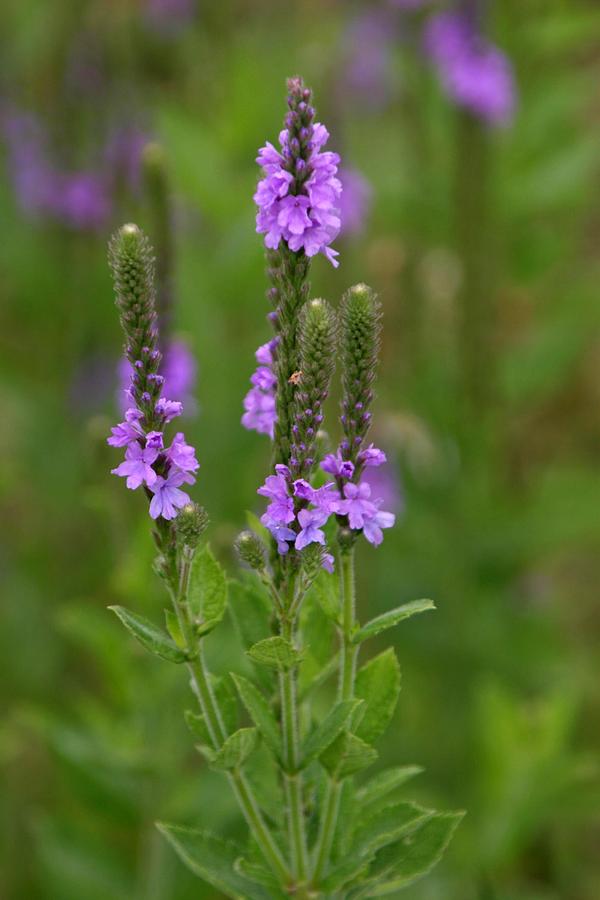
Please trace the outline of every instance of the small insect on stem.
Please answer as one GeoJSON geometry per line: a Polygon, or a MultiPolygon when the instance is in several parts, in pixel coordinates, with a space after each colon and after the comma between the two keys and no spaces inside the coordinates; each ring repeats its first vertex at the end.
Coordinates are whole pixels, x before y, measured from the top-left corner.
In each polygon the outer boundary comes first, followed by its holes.
{"type": "Polygon", "coordinates": [[[303,373],[300,371],[296,371],[289,377],[288,382],[294,385],[298,385],[301,382],[303,373]]]}

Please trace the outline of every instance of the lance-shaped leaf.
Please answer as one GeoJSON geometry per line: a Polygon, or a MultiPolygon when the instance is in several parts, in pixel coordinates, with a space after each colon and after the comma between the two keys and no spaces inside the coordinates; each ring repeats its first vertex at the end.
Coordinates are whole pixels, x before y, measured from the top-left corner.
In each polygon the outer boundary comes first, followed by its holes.
{"type": "Polygon", "coordinates": [[[259,689],[247,679],[237,674],[231,673],[232,678],[238,691],[241,700],[269,749],[273,752],[276,758],[280,758],[281,750],[281,738],[276,720],[266,699],[259,689]]]}
{"type": "Polygon", "coordinates": [[[323,890],[328,893],[335,893],[350,882],[365,874],[372,859],[374,854],[361,856],[353,855],[341,860],[330,869],[326,877],[321,881],[320,885],[323,890]]]}
{"type": "Polygon", "coordinates": [[[268,896],[280,900],[289,900],[289,894],[283,891],[271,870],[257,860],[248,859],[245,857],[239,857],[235,862],[234,866],[237,872],[251,881],[268,889],[268,896]]]}
{"type": "Polygon", "coordinates": [[[108,608],[115,613],[127,629],[147,650],[164,659],[176,663],[182,663],[186,661],[187,657],[186,653],[172,641],[170,637],[145,618],[129,611],[125,608],[120,606],[112,606],[108,608]]]}
{"type": "Polygon", "coordinates": [[[412,616],[435,608],[435,604],[430,599],[423,599],[410,602],[394,609],[386,612],[370,621],[363,626],[353,635],[352,644],[358,644],[370,638],[374,637],[384,631],[395,626],[402,621],[412,616]]]}
{"type": "Polygon", "coordinates": [[[212,762],[213,768],[220,770],[232,770],[241,766],[245,761],[255,747],[257,738],[257,728],[242,728],[235,732],[226,739],[221,748],[216,754],[212,762]]]}
{"type": "Polygon", "coordinates": [[[188,601],[193,615],[197,623],[198,633],[202,635],[209,633],[223,618],[227,604],[227,580],[224,571],[212,554],[207,545],[196,553],[192,562],[188,595],[188,601]]]}
{"type": "Polygon", "coordinates": [[[416,829],[418,825],[422,824],[434,814],[432,810],[426,809],[410,802],[403,802],[382,807],[371,814],[361,822],[353,835],[353,851],[361,855],[378,850],[382,847],[395,841],[416,829]]]}
{"type": "Polygon", "coordinates": [[[175,643],[180,649],[185,649],[186,643],[180,628],[179,620],[173,610],[169,609],[165,609],[165,617],[167,630],[175,643]]]}
{"type": "Polygon", "coordinates": [[[157,823],[157,827],[173,847],[181,859],[194,873],[233,900],[269,900],[271,894],[262,887],[252,882],[235,869],[235,862],[240,856],[240,848],[231,842],[225,841],[209,832],[161,823],[157,823]]]}
{"type": "Polygon", "coordinates": [[[357,736],[348,732],[342,732],[319,757],[321,763],[335,781],[339,781],[357,772],[371,764],[376,760],[378,755],[375,749],[357,736]]]}
{"type": "Polygon", "coordinates": [[[293,646],[289,641],[279,636],[273,636],[260,641],[252,646],[246,653],[254,662],[273,668],[285,670],[292,668],[300,662],[302,658],[302,654],[297,650],[293,646]]]}
{"type": "Polygon", "coordinates": [[[376,802],[383,797],[389,798],[390,794],[410,779],[423,771],[422,767],[415,765],[388,768],[376,775],[357,791],[356,798],[362,808],[376,802]]]}
{"type": "Polygon", "coordinates": [[[456,828],[463,817],[465,812],[435,813],[415,831],[396,842],[383,847],[378,853],[372,866],[369,880],[374,876],[374,884],[364,896],[372,897],[392,894],[414,882],[429,872],[440,860],[456,828]]]}
{"type": "Polygon", "coordinates": [[[357,674],[355,694],[365,702],[358,726],[354,730],[357,736],[369,743],[374,743],[376,739],[384,733],[390,722],[396,706],[400,689],[400,671],[398,662],[392,647],[388,649],[371,660],[362,667],[357,674]]]}
{"type": "Polygon", "coordinates": [[[309,735],[304,745],[301,762],[301,767],[305,767],[324,752],[340,734],[350,719],[353,713],[361,704],[361,700],[347,700],[336,704],[319,726],[309,735]]]}

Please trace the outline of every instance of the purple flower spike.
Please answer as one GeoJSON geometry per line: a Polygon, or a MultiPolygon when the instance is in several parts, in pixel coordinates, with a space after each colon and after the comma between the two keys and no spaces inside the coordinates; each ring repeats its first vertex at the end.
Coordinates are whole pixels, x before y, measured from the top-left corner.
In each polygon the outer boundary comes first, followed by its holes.
{"type": "Polygon", "coordinates": [[[318,509],[313,510],[301,509],[298,514],[298,520],[301,526],[301,530],[296,538],[295,546],[297,550],[301,550],[312,543],[318,543],[322,545],[326,543],[325,535],[320,526],[324,525],[328,517],[327,513],[318,509]]]}
{"type": "Polygon", "coordinates": [[[125,461],[111,472],[116,475],[127,478],[126,484],[128,488],[133,490],[145,483],[151,489],[158,477],[152,466],[158,456],[158,450],[151,447],[143,449],[138,442],[130,444],[127,448],[125,461]]]}
{"type": "Polygon", "coordinates": [[[277,380],[274,370],[274,355],[279,338],[275,338],[257,348],[255,356],[259,366],[250,378],[253,386],[244,398],[244,413],[241,420],[244,427],[268,435],[273,438],[275,423],[277,419],[275,393],[277,380]]]}
{"type": "Polygon", "coordinates": [[[150,488],[154,495],[150,504],[150,515],[154,520],[161,516],[166,520],[170,520],[176,517],[178,510],[190,502],[190,496],[184,491],[180,490],[180,486],[185,482],[190,483],[190,476],[180,471],[172,470],[166,479],[161,476],[157,476],[155,482],[150,488]]]}
{"type": "MultiPolygon", "coordinates": [[[[340,219],[339,208],[342,186],[337,174],[339,155],[322,150],[330,135],[322,124],[312,122],[314,109],[298,103],[295,93],[286,120],[286,128],[279,135],[281,153],[269,142],[260,150],[256,161],[263,168],[264,177],[258,184],[254,199],[258,207],[256,222],[256,231],[265,235],[265,246],[275,251],[283,239],[294,253],[302,250],[310,257],[322,252],[335,267],[337,253],[330,246],[340,231],[340,219]]],[[[291,92],[297,91],[298,85],[292,79],[291,92]]]]}

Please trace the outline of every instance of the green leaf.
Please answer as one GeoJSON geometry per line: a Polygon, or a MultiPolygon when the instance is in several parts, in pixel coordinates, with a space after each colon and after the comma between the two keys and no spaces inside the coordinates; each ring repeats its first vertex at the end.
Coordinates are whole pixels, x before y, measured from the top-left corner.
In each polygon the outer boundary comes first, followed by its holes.
{"type": "Polygon", "coordinates": [[[218,706],[221,711],[225,727],[228,733],[231,733],[237,729],[238,723],[238,701],[236,689],[229,674],[218,676],[211,675],[211,682],[218,706]]]}
{"type": "Polygon", "coordinates": [[[255,747],[257,738],[257,728],[242,728],[235,732],[226,739],[221,748],[216,754],[212,763],[213,767],[219,770],[229,770],[237,768],[241,766],[255,747]]]}
{"type": "Polygon", "coordinates": [[[369,864],[373,858],[374,854],[357,857],[356,855],[351,857],[347,857],[336,864],[329,871],[326,877],[321,881],[320,885],[323,890],[328,893],[333,893],[339,891],[343,886],[365,874],[368,869],[369,864]]]}
{"type": "Polygon", "coordinates": [[[436,608],[432,600],[424,599],[410,602],[380,615],[367,623],[355,633],[352,639],[352,644],[358,644],[381,633],[386,630],[393,627],[402,621],[412,616],[436,608]]]}
{"type": "Polygon", "coordinates": [[[187,708],[184,712],[184,718],[187,726],[193,736],[203,745],[211,746],[211,737],[203,715],[195,713],[187,708]]]}
{"type": "Polygon", "coordinates": [[[336,579],[329,573],[325,572],[321,572],[310,589],[309,596],[314,597],[328,619],[334,623],[338,624],[340,620],[339,594],[336,579]]]}
{"type": "Polygon", "coordinates": [[[376,851],[382,847],[395,841],[406,834],[415,830],[418,825],[431,818],[433,812],[410,802],[402,802],[395,804],[389,805],[377,810],[361,822],[354,835],[353,842],[353,851],[360,855],[376,851]]]}
{"type": "Polygon", "coordinates": [[[181,649],[185,650],[186,644],[180,628],[179,622],[175,613],[169,609],[165,609],[166,628],[177,646],[181,649]]]}
{"type": "Polygon", "coordinates": [[[269,705],[261,691],[247,679],[237,674],[230,673],[243,704],[257,727],[266,744],[279,760],[281,752],[281,739],[277,723],[269,705]]]}
{"type": "Polygon", "coordinates": [[[315,730],[309,735],[304,745],[300,766],[305,767],[311,762],[322,754],[338,736],[346,725],[357,707],[361,705],[361,701],[350,700],[337,703],[331,711],[315,730]]]}
{"type": "Polygon", "coordinates": [[[281,669],[289,669],[298,664],[302,658],[302,654],[297,650],[293,646],[290,642],[279,636],[274,636],[262,640],[255,644],[247,651],[247,655],[255,662],[272,668],[281,669]]]}
{"type": "Polygon", "coordinates": [[[393,649],[389,648],[361,667],[356,679],[355,693],[357,697],[365,700],[364,711],[355,730],[356,735],[368,743],[372,743],[385,732],[392,718],[397,702],[400,689],[400,671],[398,662],[393,649]]]}
{"type": "Polygon", "coordinates": [[[378,755],[375,749],[355,735],[348,732],[342,732],[319,757],[322,764],[334,780],[338,781],[351,775],[372,764],[376,759],[378,755]]]}
{"type": "Polygon", "coordinates": [[[267,590],[258,580],[254,574],[250,574],[243,582],[237,581],[229,581],[229,589],[230,609],[238,632],[244,648],[247,649],[271,633],[269,625],[272,610],[272,604],[267,590]]]}
{"type": "Polygon", "coordinates": [[[435,813],[416,831],[385,847],[377,854],[371,872],[377,882],[365,895],[371,897],[391,894],[412,883],[429,872],[440,860],[456,828],[463,817],[465,812],[455,813],[435,813]]]}
{"type": "Polygon", "coordinates": [[[212,554],[209,547],[205,546],[196,553],[192,562],[188,595],[188,601],[193,615],[197,622],[198,633],[202,635],[209,633],[223,618],[227,604],[227,580],[224,571],[212,554]]]}
{"type": "Polygon", "coordinates": [[[181,649],[163,632],[157,628],[150,621],[119,606],[107,607],[115,613],[127,629],[147,650],[160,657],[174,663],[182,663],[186,661],[187,657],[186,653],[181,649]]]}
{"type": "Polygon", "coordinates": [[[422,767],[415,765],[410,766],[394,767],[384,770],[376,775],[364,786],[357,791],[356,798],[362,807],[376,802],[383,797],[389,797],[390,793],[402,785],[411,778],[419,774],[423,771],[422,767]]]}
{"type": "Polygon", "coordinates": [[[271,870],[260,862],[255,860],[250,860],[244,857],[239,857],[235,862],[234,866],[236,871],[251,881],[267,888],[270,897],[274,896],[278,898],[289,898],[289,894],[283,892],[280,887],[278,882],[271,870]]]}
{"type": "Polygon", "coordinates": [[[235,861],[240,855],[240,848],[235,844],[227,842],[208,832],[161,823],[157,823],[157,827],[167,839],[182,860],[192,871],[214,887],[234,900],[269,900],[270,894],[265,889],[249,880],[235,869],[235,861]]]}

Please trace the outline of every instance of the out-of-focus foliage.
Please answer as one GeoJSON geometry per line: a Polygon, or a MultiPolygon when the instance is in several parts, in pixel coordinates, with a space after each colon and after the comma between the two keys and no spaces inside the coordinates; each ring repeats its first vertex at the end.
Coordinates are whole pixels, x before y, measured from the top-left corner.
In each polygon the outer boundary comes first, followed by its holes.
{"type": "MultiPolygon", "coordinates": [[[[0,92],[3,154],[0,184],[0,348],[2,419],[0,434],[1,577],[0,894],[12,900],[176,900],[216,895],[185,870],[154,826],[156,818],[236,835],[234,802],[192,746],[183,716],[188,688],[177,667],[162,666],[127,639],[107,606],[122,604],[157,620],[161,587],[151,572],[153,549],[144,511],[108,474],[115,460],[104,440],[114,416],[120,338],[105,260],[106,239],[115,223],[150,218],[135,172],[137,143],[154,136],[165,146],[174,191],[177,301],[174,330],[186,334],[200,364],[198,416],[185,425],[203,463],[195,495],[212,513],[211,544],[225,561],[267,466],[267,440],[242,430],[238,421],[256,346],[269,338],[261,240],[254,232],[255,152],[266,138],[276,138],[286,75],[300,72],[313,87],[333,145],[370,185],[372,207],[363,231],[340,240],[341,269],[313,265],[313,291],[336,302],[347,285],[365,279],[379,291],[385,310],[384,362],[377,411],[377,438],[393,461],[403,513],[378,552],[359,550],[359,595],[363,622],[416,597],[432,597],[438,610],[393,633],[404,679],[399,707],[380,753],[381,764],[423,762],[427,771],[419,802],[469,810],[442,864],[409,895],[424,900],[596,900],[598,894],[600,675],[598,660],[600,556],[600,328],[598,229],[600,157],[600,10],[594,0],[490,3],[489,33],[513,61],[519,102],[512,126],[489,131],[447,101],[421,48],[421,13],[398,16],[382,42],[384,91],[361,93],[355,77],[357,18],[387,3],[223,0],[219,3],[4,0],[0,13],[4,41],[0,92]],[[25,203],[23,167],[33,153],[30,137],[14,152],[14,132],[23,115],[33,116],[62,189],[41,207],[25,203]]],[[[236,668],[242,647],[231,625],[206,640],[218,673],[236,668]]],[[[387,634],[366,645],[375,657],[387,634]]],[[[258,770],[256,790],[273,791],[258,770]]]]}

